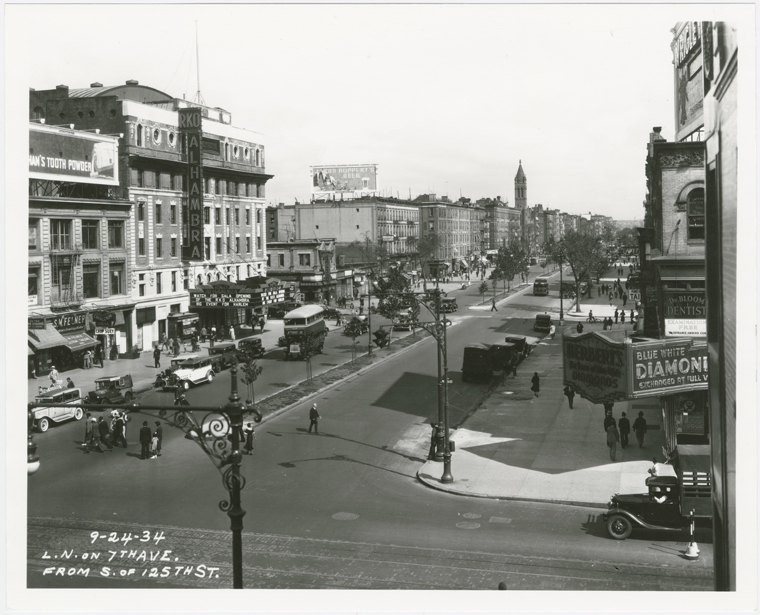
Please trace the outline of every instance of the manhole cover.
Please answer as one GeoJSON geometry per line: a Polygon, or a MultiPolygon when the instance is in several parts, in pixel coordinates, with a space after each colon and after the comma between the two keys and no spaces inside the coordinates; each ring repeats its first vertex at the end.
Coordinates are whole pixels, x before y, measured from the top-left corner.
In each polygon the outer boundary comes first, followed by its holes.
{"type": "Polygon", "coordinates": [[[358,514],[343,512],[332,514],[332,518],[336,520],[356,520],[359,516],[358,514]]]}
{"type": "Polygon", "coordinates": [[[457,527],[461,529],[477,529],[481,526],[480,525],[479,523],[471,522],[461,522],[456,524],[456,528],[457,527]]]}
{"type": "Polygon", "coordinates": [[[481,517],[481,515],[480,514],[472,513],[465,513],[464,515],[463,513],[463,517],[467,519],[477,519],[481,517]]]}

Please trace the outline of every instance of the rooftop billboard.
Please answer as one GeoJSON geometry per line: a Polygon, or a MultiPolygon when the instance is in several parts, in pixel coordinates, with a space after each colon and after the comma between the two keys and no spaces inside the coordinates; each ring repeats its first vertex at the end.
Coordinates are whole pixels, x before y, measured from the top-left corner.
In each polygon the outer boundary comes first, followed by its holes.
{"type": "Polygon", "coordinates": [[[118,169],[118,139],[114,137],[36,124],[31,124],[29,138],[29,177],[37,179],[108,185],[119,186],[118,169]]]}
{"type": "Polygon", "coordinates": [[[336,195],[347,196],[364,196],[376,194],[378,189],[377,176],[377,164],[360,164],[354,165],[311,166],[312,190],[312,196],[316,199],[329,199],[336,195]]]}

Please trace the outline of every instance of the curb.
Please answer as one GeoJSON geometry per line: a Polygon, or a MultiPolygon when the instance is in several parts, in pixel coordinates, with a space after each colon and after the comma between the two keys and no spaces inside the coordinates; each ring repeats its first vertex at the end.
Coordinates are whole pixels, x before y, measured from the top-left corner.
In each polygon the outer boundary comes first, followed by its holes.
{"type": "Polygon", "coordinates": [[[607,506],[598,502],[587,502],[572,500],[552,500],[514,496],[497,496],[485,494],[458,491],[435,483],[421,477],[422,468],[416,474],[418,481],[429,488],[459,496],[508,501],[518,501],[542,503],[561,505],[566,505],[595,508],[606,510],[607,506]]]}

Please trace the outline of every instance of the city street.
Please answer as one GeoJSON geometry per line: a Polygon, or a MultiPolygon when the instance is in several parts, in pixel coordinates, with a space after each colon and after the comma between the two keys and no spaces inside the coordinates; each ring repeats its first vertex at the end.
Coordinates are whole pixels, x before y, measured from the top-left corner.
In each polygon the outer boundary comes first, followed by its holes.
{"type": "MultiPolygon", "coordinates": [[[[332,387],[318,396],[320,435],[308,434],[308,402],[258,426],[254,455],[244,458],[242,472],[247,482],[243,491],[245,587],[270,588],[332,588],[493,589],[503,580],[511,589],[710,589],[713,580],[708,559],[690,563],[681,556],[683,536],[644,534],[618,543],[607,536],[599,509],[459,497],[426,488],[414,476],[427,457],[431,419],[436,417],[435,346],[430,338],[356,378],[332,387]]],[[[198,447],[177,430],[165,427],[162,457],[141,462],[136,437],[140,419],[137,415],[128,428],[129,449],[84,455],[80,447],[84,426],[74,421],[36,436],[44,469],[29,481],[29,586],[163,586],[230,587],[229,521],[217,504],[227,496],[219,475],[198,447]],[[171,565],[218,566],[213,575],[176,576],[173,569],[161,578],[150,578],[152,565],[135,561],[134,542],[108,562],[110,571],[137,568],[135,576],[42,577],[44,569],[53,566],[43,555],[111,549],[106,534],[138,533],[164,531],[160,548],[172,550],[171,565]],[[104,536],[91,546],[93,530],[104,536]]],[[[486,384],[462,383],[459,372],[464,344],[474,341],[492,342],[506,331],[531,334],[531,314],[506,308],[509,304],[528,305],[534,302],[529,289],[500,304],[498,312],[466,309],[481,302],[473,284],[467,291],[456,293],[460,306],[449,332],[450,422],[456,427],[489,393],[486,384]]],[[[229,371],[221,377],[188,393],[191,405],[223,403],[229,390],[229,371]]],[[[303,364],[266,360],[265,371],[303,368],[303,364]]],[[[550,306],[543,297],[539,310],[550,306]]]]}

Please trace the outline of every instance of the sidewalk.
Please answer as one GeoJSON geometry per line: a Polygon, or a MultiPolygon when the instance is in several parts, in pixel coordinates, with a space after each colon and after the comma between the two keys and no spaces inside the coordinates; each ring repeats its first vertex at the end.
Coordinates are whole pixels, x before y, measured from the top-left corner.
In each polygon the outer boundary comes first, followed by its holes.
{"type": "MultiPolygon", "coordinates": [[[[494,389],[491,394],[460,428],[451,432],[450,439],[457,445],[452,457],[453,484],[440,483],[443,467],[441,462],[427,461],[418,472],[419,480],[432,488],[467,496],[551,502],[599,507],[605,507],[613,493],[642,493],[653,456],[662,459],[661,448],[664,442],[658,398],[654,398],[615,403],[613,415],[617,421],[624,410],[632,423],[641,410],[649,427],[643,449],[639,449],[633,433],[627,448],[617,447],[616,463],[610,460],[603,424],[604,410],[602,405],[595,405],[575,395],[573,410],[563,394],[562,376],[561,329],[554,340],[545,337],[533,352],[520,366],[517,377],[510,377],[494,389]],[[530,390],[533,371],[539,374],[541,390],[537,399],[530,390]]],[[[672,468],[659,463],[661,474],[672,474],[672,468]]]]}

